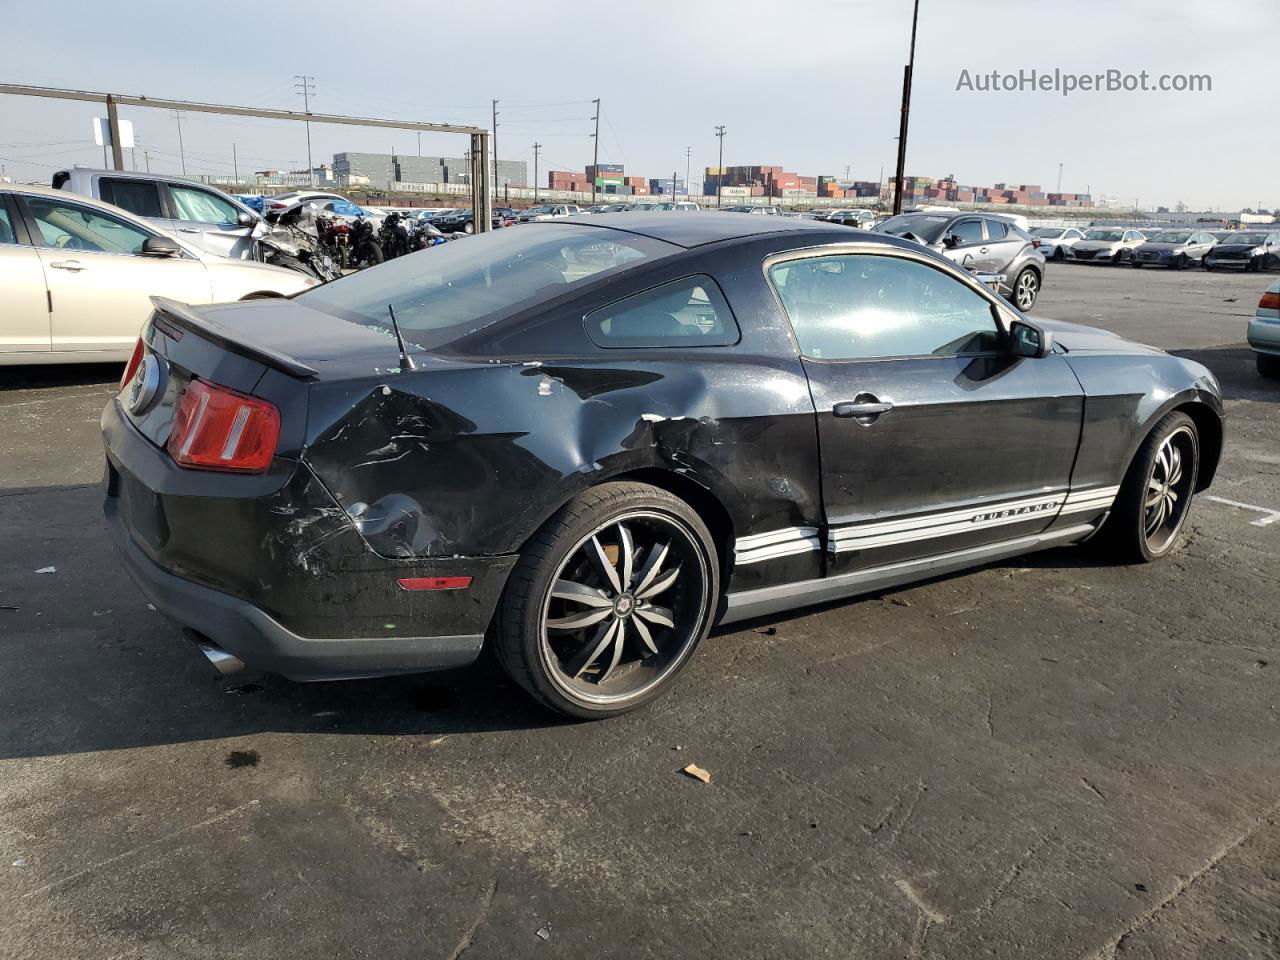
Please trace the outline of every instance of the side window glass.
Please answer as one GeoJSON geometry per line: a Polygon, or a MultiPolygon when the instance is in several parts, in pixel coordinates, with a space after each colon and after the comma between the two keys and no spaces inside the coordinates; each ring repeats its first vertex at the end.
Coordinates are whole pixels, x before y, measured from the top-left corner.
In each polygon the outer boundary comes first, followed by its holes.
{"type": "Polygon", "coordinates": [[[124,221],[93,209],[43,197],[29,196],[24,199],[29,211],[38,228],[42,245],[61,249],[126,254],[139,254],[143,244],[150,234],[124,221]]]}
{"type": "Polygon", "coordinates": [[[905,258],[869,255],[842,255],[783,262],[770,268],[769,275],[794,328],[803,353],[809,357],[832,360],[875,359],[894,357],[947,356],[997,350],[1002,338],[990,302],[957,279],[933,267],[905,258]]]}
{"type": "Polygon", "coordinates": [[[156,183],[150,181],[121,178],[100,177],[99,182],[99,192],[101,199],[140,217],[160,218],[164,216],[156,183]]]}
{"type": "Polygon", "coordinates": [[[996,241],[1005,239],[1008,233],[1008,228],[1005,222],[996,220],[987,220],[986,223],[988,239],[992,241],[996,241]]]}
{"type": "Polygon", "coordinates": [[[0,196],[0,244],[17,244],[17,239],[4,199],[0,196]]]}
{"type": "Polygon", "coordinates": [[[184,221],[225,225],[237,224],[239,212],[235,206],[228,201],[210,192],[194,188],[172,185],[169,188],[177,219],[184,221]]]}
{"type": "Polygon", "coordinates": [[[598,346],[612,348],[635,348],[662,347],[677,348],[732,345],[740,339],[738,327],[715,281],[706,276],[695,276],[678,280],[642,292],[588,314],[584,320],[588,336],[598,346]]]}
{"type": "Polygon", "coordinates": [[[983,242],[983,228],[980,220],[965,220],[956,223],[949,229],[949,234],[955,241],[957,246],[983,242]]]}

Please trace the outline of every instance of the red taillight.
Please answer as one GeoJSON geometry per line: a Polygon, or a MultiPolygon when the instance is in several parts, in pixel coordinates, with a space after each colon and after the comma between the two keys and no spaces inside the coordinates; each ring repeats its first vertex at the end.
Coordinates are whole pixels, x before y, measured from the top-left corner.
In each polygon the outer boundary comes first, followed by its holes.
{"type": "Polygon", "coordinates": [[[463,589],[469,587],[472,581],[472,576],[451,576],[449,577],[432,577],[402,578],[398,581],[401,588],[405,590],[444,590],[463,589]]]}
{"type": "Polygon", "coordinates": [[[133,377],[142,361],[145,353],[145,348],[144,341],[140,337],[126,366],[120,382],[120,388],[123,389],[133,377]]]}
{"type": "Polygon", "coordinates": [[[346,234],[350,232],[350,226],[346,224],[339,224],[334,227],[334,233],[346,234]]]}
{"type": "Polygon", "coordinates": [[[1280,310],[1280,291],[1267,291],[1262,296],[1258,305],[1258,309],[1263,309],[1280,310]]]}
{"type": "Polygon", "coordinates": [[[267,401],[245,395],[194,378],[186,388],[180,400],[167,444],[167,450],[179,465],[190,468],[239,472],[262,472],[271,464],[279,437],[280,420],[277,408],[267,401]]]}

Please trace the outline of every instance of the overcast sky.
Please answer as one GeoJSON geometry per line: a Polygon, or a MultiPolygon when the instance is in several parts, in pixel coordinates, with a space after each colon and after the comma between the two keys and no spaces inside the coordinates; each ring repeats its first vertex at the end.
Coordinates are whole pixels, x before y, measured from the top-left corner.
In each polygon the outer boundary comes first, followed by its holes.
{"type": "MultiPolygon", "coordinates": [[[[687,145],[695,172],[716,161],[715,124],[726,124],[725,164],[780,164],[790,171],[874,179],[893,170],[902,74],[909,43],[911,0],[641,0],[611,5],[602,25],[586,3],[499,0],[433,5],[367,0],[357,4],[288,4],[62,0],[52,21],[48,5],[0,0],[6,36],[3,75],[8,82],[270,107],[297,107],[292,74],[316,76],[313,111],[489,125],[489,99],[499,98],[499,157],[531,161],[534,140],[544,144],[542,169],[580,169],[591,160],[591,98],[602,97],[601,158],[642,176],[684,175],[687,145]]],[[[1129,204],[1229,208],[1280,205],[1277,180],[1280,2],[1237,0],[1229,4],[1176,0],[922,0],[907,173],[985,185],[1003,181],[1056,187],[1061,162],[1063,191],[1112,195],[1129,204]],[[1090,74],[1107,70],[1212,76],[1211,93],[983,93],[955,89],[961,75],[1034,69],[1090,74]]],[[[54,169],[75,163],[101,165],[102,151],[91,142],[95,105],[0,96],[0,162],[14,178],[44,181],[54,169]]],[[[305,165],[305,137],[299,124],[188,114],[181,122],[189,173],[231,173],[234,141],[242,170],[305,165]]],[[[414,133],[313,125],[312,154],[317,163],[342,150],[418,153],[414,133]]],[[[155,170],[179,170],[177,123],[164,110],[126,109],[155,170]]],[[[463,137],[423,136],[425,155],[461,155],[463,137]]]]}

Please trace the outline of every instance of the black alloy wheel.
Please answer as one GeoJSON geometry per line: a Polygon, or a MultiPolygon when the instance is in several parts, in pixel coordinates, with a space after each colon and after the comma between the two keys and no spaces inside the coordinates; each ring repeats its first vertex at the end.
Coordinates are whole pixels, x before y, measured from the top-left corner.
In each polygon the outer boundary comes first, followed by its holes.
{"type": "Polygon", "coordinates": [[[663,693],[688,661],[710,627],[718,595],[717,555],[714,542],[700,518],[687,504],[665,490],[633,482],[612,482],[587,490],[561,509],[527,545],[510,577],[499,614],[496,650],[514,680],[551,709],[575,718],[600,718],[633,710],[663,693]]]}
{"type": "Polygon", "coordinates": [[[1141,445],[1131,464],[1100,539],[1112,547],[1122,559],[1131,562],[1150,562],[1167,555],[1177,545],[1190,511],[1198,477],[1200,447],[1196,424],[1187,414],[1175,411],[1162,418],[1141,445]]]}

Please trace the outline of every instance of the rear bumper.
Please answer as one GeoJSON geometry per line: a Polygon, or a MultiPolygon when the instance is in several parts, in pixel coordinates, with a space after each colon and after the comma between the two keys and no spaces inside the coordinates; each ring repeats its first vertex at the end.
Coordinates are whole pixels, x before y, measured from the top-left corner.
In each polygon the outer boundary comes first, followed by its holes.
{"type": "Polygon", "coordinates": [[[304,465],[278,461],[269,475],[239,477],[183,470],[125,420],[113,400],[102,415],[107,458],[104,511],[112,539],[128,573],[155,607],[173,621],[207,638],[249,667],[307,681],[421,672],[462,666],[475,659],[516,556],[383,557],[372,549],[343,509],[337,505],[304,465]],[[405,590],[401,578],[470,577],[468,587],[450,590],[405,590]]]}
{"type": "Polygon", "coordinates": [[[1249,346],[1256,352],[1276,355],[1280,355],[1280,318],[1272,319],[1254,317],[1249,321],[1247,336],[1249,346]]]}
{"type": "Polygon", "coordinates": [[[430,671],[464,666],[476,660],[483,644],[484,633],[444,636],[406,636],[316,639],[299,636],[251,603],[173,575],[148,558],[134,542],[108,500],[107,517],[113,542],[130,576],[150,602],[169,619],[209,639],[253,669],[282,674],[292,680],[307,681],[366,677],[430,671]]]}

